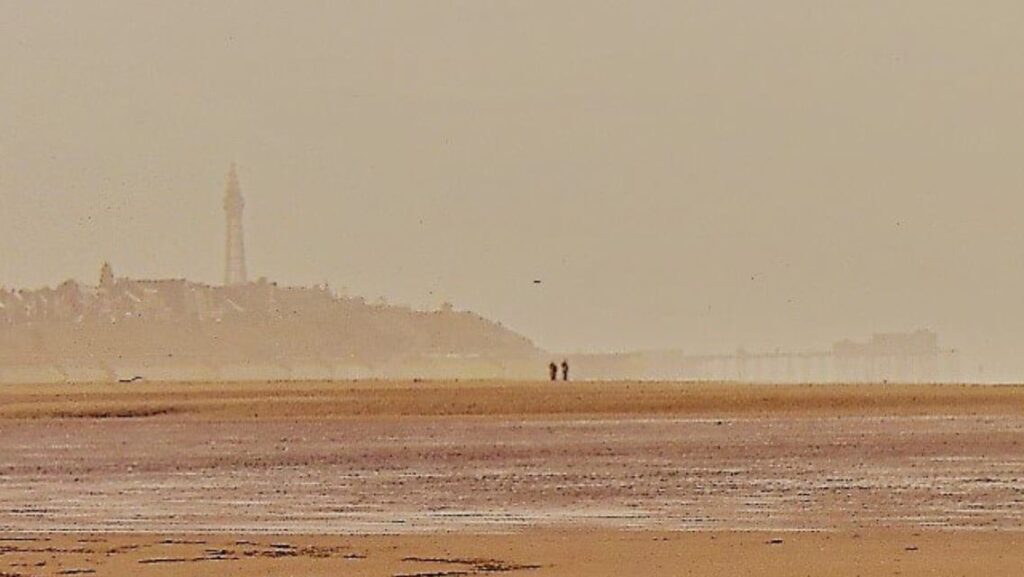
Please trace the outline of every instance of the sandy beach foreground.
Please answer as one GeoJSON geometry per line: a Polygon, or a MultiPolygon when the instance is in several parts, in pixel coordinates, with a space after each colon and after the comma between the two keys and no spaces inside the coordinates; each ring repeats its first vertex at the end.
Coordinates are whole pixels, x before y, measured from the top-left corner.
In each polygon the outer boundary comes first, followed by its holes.
{"type": "Polygon", "coordinates": [[[640,383],[372,382],[368,383],[134,384],[0,387],[0,575],[264,575],[442,576],[474,575],[1024,575],[1024,389],[1016,387],[914,386],[795,386],[640,383]]]}
{"type": "Polygon", "coordinates": [[[1024,574],[1021,535],[1005,533],[954,533],[871,530],[848,533],[625,532],[532,530],[508,535],[478,534],[333,537],[329,536],[117,535],[71,535],[23,537],[15,541],[0,541],[2,575],[191,576],[248,576],[369,577],[380,576],[435,577],[491,575],[548,577],[652,575],[727,577],[740,576],[823,576],[846,577],[885,575],[1011,576],[1024,574]]]}

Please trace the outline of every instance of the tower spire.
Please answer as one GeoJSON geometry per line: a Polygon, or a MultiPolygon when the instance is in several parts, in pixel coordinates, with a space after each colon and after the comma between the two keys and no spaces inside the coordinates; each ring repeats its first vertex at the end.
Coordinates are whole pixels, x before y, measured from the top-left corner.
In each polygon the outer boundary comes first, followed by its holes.
{"type": "Polygon", "coordinates": [[[223,284],[228,285],[246,284],[247,279],[244,246],[243,225],[242,219],[244,206],[244,201],[241,192],[236,165],[232,161],[227,178],[224,201],[224,207],[226,219],[225,279],[223,284]]]}

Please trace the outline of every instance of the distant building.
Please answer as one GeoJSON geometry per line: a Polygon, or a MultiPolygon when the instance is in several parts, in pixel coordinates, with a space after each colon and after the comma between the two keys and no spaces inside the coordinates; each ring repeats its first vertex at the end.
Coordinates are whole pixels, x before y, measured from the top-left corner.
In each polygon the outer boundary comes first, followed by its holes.
{"type": "Polygon", "coordinates": [[[103,379],[114,380],[121,373],[157,378],[311,378],[370,376],[448,377],[521,375],[532,369],[538,350],[528,339],[480,316],[448,306],[429,312],[384,304],[370,305],[363,298],[338,296],[326,286],[288,287],[264,280],[247,282],[242,220],[244,204],[235,165],[228,172],[224,203],[226,221],[224,286],[216,286],[179,279],[140,280],[116,277],[111,263],[103,263],[95,286],[69,280],[56,287],[31,290],[0,288],[0,381],[48,380],[103,379]]]}
{"type": "Polygon", "coordinates": [[[111,265],[108,261],[102,265],[99,277],[99,287],[103,289],[109,289],[113,287],[115,280],[113,270],[111,265]]]}
{"type": "Polygon", "coordinates": [[[224,206],[226,221],[225,276],[224,284],[227,286],[245,284],[247,280],[246,262],[244,245],[243,222],[244,199],[241,194],[240,186],[237,174],[236,166],[233,162],[229,171],[225,192],[224,206]]]}
{"type": "Polygon", "coordinates": [[[834,343],[832,348],[833,354],[840,357],[859,356],[881,356],[904,357],[939,354],[938,334],[927,330],[919,330],[914,332],[898,333],[878,333],[873,335],[869,341],[863,342],[857,342],[847,339],[834,343]]]}

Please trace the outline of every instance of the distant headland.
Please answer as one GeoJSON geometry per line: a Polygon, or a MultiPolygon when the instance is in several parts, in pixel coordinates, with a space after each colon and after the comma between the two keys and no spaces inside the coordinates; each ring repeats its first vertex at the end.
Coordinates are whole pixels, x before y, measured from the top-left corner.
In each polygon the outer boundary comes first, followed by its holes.
{"type": "Polygon", "coordinates": [[[473,313],[457,311],[448,303],[433,311],[418,311],[407,307],[367,303],[363,298],[338,295],[327,286],[300,287],[282,286],[264,279],[249,281],[246,269],[243,227],[244,202],[235,165],[230,167],[223,201],[226,221],[224,284],[218,287],[181,279],[144,280],[116,277],[112,265],[104,263],[95,286],[69,279],[55,288],[27,289],[0,289],[0,381],[64,381],[146,379],[384,378],[447,377],[520,377],[531,373],[541,353],[529,339],[473,313]]]}

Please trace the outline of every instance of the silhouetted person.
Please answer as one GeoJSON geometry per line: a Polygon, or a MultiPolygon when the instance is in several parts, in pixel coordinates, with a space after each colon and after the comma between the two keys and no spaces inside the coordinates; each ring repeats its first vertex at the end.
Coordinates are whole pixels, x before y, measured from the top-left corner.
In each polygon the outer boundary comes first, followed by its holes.
{"type": "Polygon", "coordinates": [[[557,365],[552,361],[549,365],[550,381],[556,381],[557,379],[558,369],[557,365]]]}
{"type": "Polygon", "coordinates": [[[566,359],[561,363],[562,375],[563,381],[568,381],[569,375],[569,365],[566,359]]]}

